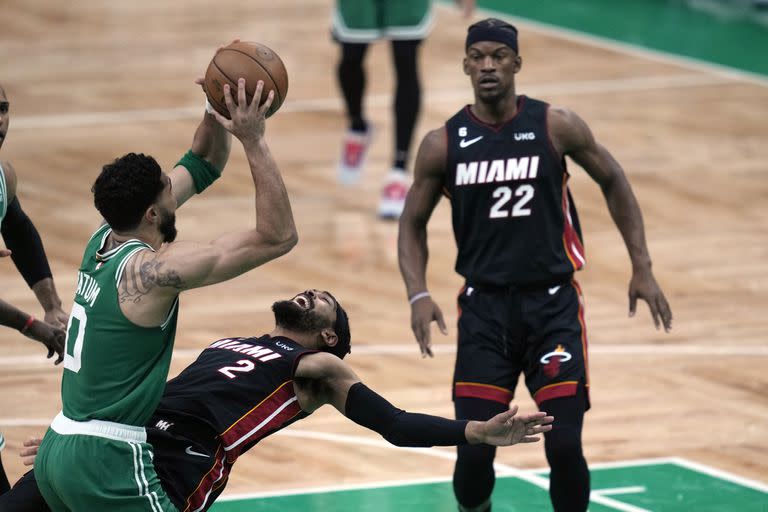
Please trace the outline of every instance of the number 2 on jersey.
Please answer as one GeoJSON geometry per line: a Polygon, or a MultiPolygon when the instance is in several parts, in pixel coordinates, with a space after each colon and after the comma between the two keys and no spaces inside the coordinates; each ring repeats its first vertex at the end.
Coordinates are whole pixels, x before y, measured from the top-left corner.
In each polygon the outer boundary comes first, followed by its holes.
{"type": "Polygon", "coordinates": [[[502,186],[495,189],[492,194],[493,198],[497,199],[490,210],[489,218],[493,219],[500,218],[527,216],[531,216],[531,209],[524,206],[533,198],[535,190],[533,186],[529,184],[524,184],[517,187],[513,195],[520,198],[514,204],[511,212],[503,207],[511,200],[513,194],[512,190],[509,186],[502,186]]]}
{"type": "Polygon", "coordinates": [[[224,367],[218,370],[221,373],[227,376],[228,378],[233,379],[237,377],[233,372],[244,373],[252,371],[255,367],[255,363],[249,360],[240,360],[235,364],[238,366],[230,366],[224,367]]]}

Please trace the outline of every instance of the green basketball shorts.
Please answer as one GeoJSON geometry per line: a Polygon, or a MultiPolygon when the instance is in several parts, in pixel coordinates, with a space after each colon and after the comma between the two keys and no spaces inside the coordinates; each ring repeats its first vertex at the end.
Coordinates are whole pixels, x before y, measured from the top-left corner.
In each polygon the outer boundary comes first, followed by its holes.
{"type": "Polygon", "coordinates": [[[153,465],[151,446],[147,443],[144,428],[96,420],[81,422],[71,420],[60,414],[53,421],[44,438],[35,461],[35,476],[41,493],[53,512],[96,510],[116,512],[178,512],[162,488],[153,465]]]}
{"type": "Polygon", "coordinates": [[[333,13],[332,27],[334,38],[338,41],[348,43],[368,43],[379,39],[410,40],[422,40],[428,35],[433,23],[430,0],[337,0],[333,13]]]}

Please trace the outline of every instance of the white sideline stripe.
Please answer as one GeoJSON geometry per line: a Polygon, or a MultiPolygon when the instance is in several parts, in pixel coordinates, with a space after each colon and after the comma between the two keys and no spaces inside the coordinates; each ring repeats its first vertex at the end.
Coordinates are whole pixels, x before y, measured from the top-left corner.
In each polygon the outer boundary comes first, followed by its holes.
{"type": "MultiPolygon", "coordinates": [[[[768,345],[734,346],[664,344],[615,344],[611,345],[593,344],[589,346],[589,356],[661,355],[668,356],[735,356],[768,357],[768,345]]],[[[353,345],[352,356],[371,355],[409,355],[418,356],[418,348],[415,342],[406,344],[397,342],[366,345],[353,345]]],[[[52,364],[51,360],[39,355],[23,356],[0,356],[0,367],[21,366],[36,366],[48,367],[53,371],[58,371],[59,367],[52,364]]],[[[173,360],[190,359],[197,357],[204,348],[198,349],[176,349],[173,353],[173,360]]],[[[431,348],[435,354],[455,354],[456,348],[454,344],[436,344],[431,348]]]]}
{"type": "MultiPolygon", "coordinates": [[[[566,86],[559,83],[527,84],[520,89],[535,91],[537,96],[549,95],[596,94],[609,92],[642,91],[728,84],[738,81],[738,77],[717,77],[692,74],[679,74],[681,75],[658,76],[570,82],[566,86]]],[[[81,114],[77,113],[56,115],[22,116],[14,117],[13,130],[19,130],[62,127],[71,128],[84,126],[174,121],[201,117],[202,109],[198,106],[172,108],[128,110],[81,114]]],[[[339,97],[290,101],[281,107],[281,113],[294,113],[340,111],[343,106],[339,97]]],[[[471,99],[467,88],[442,90],[426,91],[424,96],[431,102],[454,102],[471,99]]],[[[391,94],[379,94],[366,99],[366,104],[371,107],[385,107],[391,105],[391,94]]]]}
{"type": "Polygon", "coordinates": [[[647,488],[643,486],[633,486],[629,487],[611,488],[605,489],[601,489],[592,491],[592,493],[597,494],[602,496],[611,495],[624,494],[643,493],[647,491],[647,488]]]}
{"type": "MultiPolygon", "coordinates": [[[[706,72],[721,77],[745,81],[764,87],[768,86],[768,77],[758,73],[746,71],[728,66],[714,63],[661,50],[652,49],[619,41],[612,39],[533,20],[526,18],[517,17],[495,10],[479,8],[475,11],[482,17],[495,17],[508,20],[518,26],[525,26],[536,32],[555,37],[648,59],[679,66],[693,70],[706,72]]],[[[448,8],[445,4],[442,8],[448,8]]]]}
{"type": "Polygon", "coordinates": [[[676,457],[672,459],[673,463],[691,470],[746,487],[768,494],[768,484],[767,484],[743,477],[709,466],[683,458],[676,457]]]}

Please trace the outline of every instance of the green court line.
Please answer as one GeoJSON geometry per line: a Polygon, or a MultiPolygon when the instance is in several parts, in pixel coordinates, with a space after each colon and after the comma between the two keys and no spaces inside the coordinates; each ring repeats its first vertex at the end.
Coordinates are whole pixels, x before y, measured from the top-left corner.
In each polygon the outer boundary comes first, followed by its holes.
{"type": "MultiPolygon", "coordinates": [[[[704,466],[690,463],[682,459],[661,459],[658,464],[652,461],[594,465],[591,469],[593,491],[616,502],[615,506],[591,502],[590,512],[628,511],[679,512],[695,510],[701,512],[739,511],[744,512],[765,512],[768,508],[768,485],[750,481],[704,466]],[[611,489],[629,491],[616,494],[611,489]]],[[[247,510],[260,512],[293,511],[354,511],[373,512],[396,511],[442,512],[456,509],[450,479],[440,481],[398,482],[391,484],[374,484],[318,491],[299,492],[289,495],[269,495],[263,496],[222,498],[211,510],[215,512],[238,512],[247,510]]],[[[515,477],[499,477],[493,494],[494,512],[518,512],[547,510],[551,508],[547,491],[515,477]]],[[[545,477],[549,471],[543,470],[532,473],[545,477]]]]}
{"type": "MultiPolygon", "coordinates": [[[[741,16],[718,17],[707,12],[692,9],[682,0],[509,0],[477,0],[478,7],[567,29],[633,45],[683,56],[728,67],[768,76],[768,59],[765,54],[768,47],[768,25],[763,25],[753,17],[741,16]]],[[[761,14],[764,18],[768,21],[768,14],[761,14]]]]}

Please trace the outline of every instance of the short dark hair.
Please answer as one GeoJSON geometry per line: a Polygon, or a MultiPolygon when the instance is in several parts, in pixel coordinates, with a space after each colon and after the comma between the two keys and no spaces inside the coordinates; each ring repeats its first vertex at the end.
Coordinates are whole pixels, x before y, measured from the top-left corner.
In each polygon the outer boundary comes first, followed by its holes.
{"type": "Polygon", "coordinates": [[[113,230],[122,231],[134,229],[140,224],[143,214],[150,205],[157,200],[164,187],[161,168],[154,158],[143,154],[129,153],[104,166],[93,185],[94,205],[113,230]]]}
{"type": "Polygon", "coordinates": [[[342,359],[349,353],[351,352],[351,335],[348,315],[337,299],[331,295],[336,303],[336,320],[333,327],[338,339],[337,343],[332,347],[328,347],[327,351],[342,359]]]}

